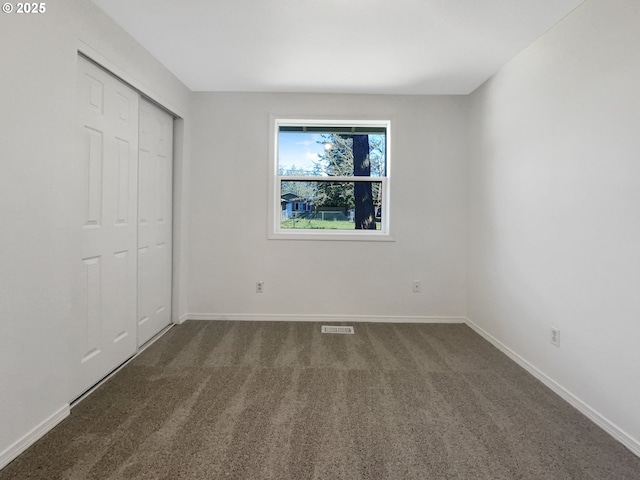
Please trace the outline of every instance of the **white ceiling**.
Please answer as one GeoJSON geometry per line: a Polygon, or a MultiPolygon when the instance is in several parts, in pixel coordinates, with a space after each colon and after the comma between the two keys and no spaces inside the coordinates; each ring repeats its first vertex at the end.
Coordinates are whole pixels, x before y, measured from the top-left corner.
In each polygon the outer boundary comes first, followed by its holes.
{"type": "Polygon", "coordinates": [[[585,0],[92,0],[137,40],[193,91],[300,92],[401,94],[467,94],[474,90],[510,60],[585,0]]]}

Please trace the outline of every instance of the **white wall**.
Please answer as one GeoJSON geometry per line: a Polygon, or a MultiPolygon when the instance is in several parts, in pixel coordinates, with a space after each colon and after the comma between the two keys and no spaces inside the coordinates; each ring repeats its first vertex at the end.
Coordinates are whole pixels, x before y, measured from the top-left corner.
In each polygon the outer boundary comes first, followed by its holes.
{"type": "Polygon", "coordinates": [[[588,0],[472,95],[471,156],[469,175],[469,230],[468,315],[471,321],[585,404],[592,417],[618,427],[613,433],[640,454],[640,200],[640,27],[640,3],[636,0],[588,0]],[[561,329],[560,349],[550,344],[550,325],[561,329]]]}
{"type": "Polygon", "coordinates": [[[219,318],[231,313],[230,318],[266,318],[290,315],[302,320],[311,316],[379,316],[392,320],[402,317],[462,317],[465,312],[465,241],[466,195],[464,182],[467,148],[467,97],[373,96],[351,95],[198,93],[193,96],[193,136],[190,193],[189,273],[188,282],[190,318],[219,318]],[[395,242],[267,240],[269,114],[288,116],[369,116],[392,119],[392,158],[391,227],[395,242]],[[422,280],[422,294],[412,294],[411,280],[422,280]],[[255,294],[255,283],[258,279],[265,282],[265,293],[255,294]]]}
{"type": "MultiPolygon", "coordinates": [[[[80,257],[80,230],[77,221],[82,204],[71,179],[78,177],[73,170],[77,51],[80,45],[134,85],[185,117],[189,106],[189,91],[173,76],[90,2],[83,0],[58,0],[47,3],[47,12],[39,15],[1,14],[0,26],[3,47],[0,53],[0,163],[0,323],[0,467],[30,439],[25,436],[42,422],[63,411],[70,398],[69,390],[71,318],[75,315],[80,288],[75,267],[80,257]]],[[[181,123],[182,134],[188,136],[187,119],[181,123]]],[[[189,160],[179,152],[180,166],[189,160]]]]}

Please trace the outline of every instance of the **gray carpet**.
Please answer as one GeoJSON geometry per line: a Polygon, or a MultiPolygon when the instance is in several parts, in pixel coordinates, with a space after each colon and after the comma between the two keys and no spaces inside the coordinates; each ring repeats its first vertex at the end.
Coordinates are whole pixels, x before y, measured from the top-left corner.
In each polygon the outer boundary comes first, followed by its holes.
{"type": "Polygon", "coordinates": [[[72,411],[72,415],[1,472],[0,480],[17,479],[410,479],[580,479],[640,479],[639,459],[464,325],[355,324],[356,335],[321,335],[319,323],[202,322],[190,321],[171,330],[72,411]]]}

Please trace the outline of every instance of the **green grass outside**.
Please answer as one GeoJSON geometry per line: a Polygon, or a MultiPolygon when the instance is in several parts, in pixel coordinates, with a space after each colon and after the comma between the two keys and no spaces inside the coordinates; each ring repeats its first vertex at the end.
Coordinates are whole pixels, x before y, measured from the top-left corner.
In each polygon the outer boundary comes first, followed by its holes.
{"type": "MultiPolygon", "coordinates": [[[[304,219],[292,220],[294,219],[288,219],[281,222],[281,228],[286,229],[323,229],[346,230],[354,230],[355,222],[336,220],[304,219]]],[[[376,221],[376,226],[379,231],[380,228],[380,223],[376,221]]]]}

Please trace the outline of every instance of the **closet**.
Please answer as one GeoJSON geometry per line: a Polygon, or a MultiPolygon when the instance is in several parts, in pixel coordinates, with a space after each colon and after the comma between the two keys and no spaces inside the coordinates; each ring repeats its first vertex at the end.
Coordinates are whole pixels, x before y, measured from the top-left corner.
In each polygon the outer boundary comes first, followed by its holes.
{"type": "Polygon", "coordinates": [[[79,56],[77,82],[77,119],[76,132],[78,180],[83,213],[78,225],[82,252],[78,255],[79,296],[71,347],[73,360],[72,395],[76,398],[137,352],[140,347],[171,322],[171,278],[173,119],[171,115],[146,99],[138,92],[84,57],[79,56]]]}

